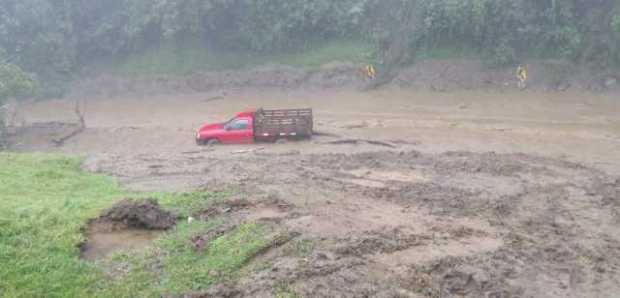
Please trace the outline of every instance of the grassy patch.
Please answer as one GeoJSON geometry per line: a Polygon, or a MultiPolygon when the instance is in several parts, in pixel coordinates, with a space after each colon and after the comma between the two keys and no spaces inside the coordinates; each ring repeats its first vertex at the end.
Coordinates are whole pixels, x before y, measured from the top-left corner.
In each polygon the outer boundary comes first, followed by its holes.
{"type": "Polygon", "coordinates": [[[237,51],[226,51],[211,49],[195,44],[165,44],[157,48],[152,48],[141,53],[132,55],[121,61],[114,62],[109,70],[122,74],[139,74],[143,75],[154,74],[185,74],[198,71],[214,71],[249,68],[271,64],[280,64],[301,67],[314,68],[333,61],[358,62],[365,62],[371,59],[373,51],[372,46],[366,43],[355,41],[334,41],[300,51],[291,53],[261,54],[237,51]]]}
{"type": "Polygon", "coordinates": [[[176,230],[157,241],[153,249],[145,254],[119,254],[105,266],[113,267],[132,268],[129,272],[123,275],[113,284],[103,283],[100,295],[107,297],[129,296],[134,297],[158,297],[162,294],[179,295],[185,293],[205,290],[220,281],[235,278],[240,268],[244,265],[259,252],[270,245],[271,241],[265,234],[267,227],[252,223],[245,224],[226,234],[212,241],[205,251],[196,251],[191,244],[191,238],[218,226],[217,222],[195,222],[191,224],[181,224],[176,230]]]}
{"type": "Polygon", "coordinates": [[[416,60],[458,59],[468,59],[479,60],[482,56],[479,50],[470,47],[464,46],[460,47],[452,46],[442,46],[438,47],[421,47],[416,53],[416,60]]]}
{"type": "Polygon", "coordinates": [[[91,284],[101,277],[90,265],[78,259],[79,251],[78,244],[83,241],[81,229],[86,221],[97,216],[100,211],[125,194],[111,178],[94,175],[84,175],[79,169],[79,159],[31,155],[0,154],[0,233],[0,293],[7,297],[81,297],[93,295],[91,284]]]}
{"type": "Polygon", "coordinates": [[[300,297],[289,284],[283,283],[279,283],[281,284],[278,284],[275,290],[275,297],[278,298],[296,298],[300,297]]]}
{"type": "Polygon", "coordinates": [[[310,255],[313,251],[315,247],[315,243],[308,239],[296,239],[292,241],[287,245],[283,249],[283,253],[286,255],[300,257],[306,257],[310,255]]]}
{"type": "Polygon", "coordinates": [[[341,62],[352,62],[357,63],[370,62],[374,56],[372,47],[369,45],[361,42],[351,41],[341,41],[337,42],[331,42],[318,47],[296,53],[271,57],[272,63],[276,63],[295,66],[312,68],[320,66],[327,63],[336,61],[341,62]]]}
{"type": "MultiPolygon", "coordinates": [[[[205,289],[210,285],[224,278],[231,278],[233,274],[255,255],[270,243],[265,237],[265,227],[251,223],[240,226],[232,232],[214,240],[205,253],[197,253],[191,248],[187,246],[182,247],[164,261],[168,272],[163,285],[166,290],[174,294],[178,294],[193,290],[205,289]]],[[[179,242],[172,240],[173,244],[179,242]]]]}
{"type": "Polygon", "coordinates": [[[110,177],[85,173],[79,169],[80,159],[60,156],[0,153],[0,241],[0,297],[158,297],[163,293],[182,293],[187,291],[204,289],[223,278],[230,278],[254,255],[272,242],[265,234],[265,226],[249,223],[213,241],[204,252],[196,252],[191,245],[190,239],[195,235],[217,226],[219,222],[194,222],[190,224],[183,222],[156,242],[151,250],[132,254],[120,253],[111,259],[95,264],[80,260],[78,245],[84,241],[82,229],[88,220],[96,217],[115,202],[126,197],[155,197],[166,207],[186,215],[211,204],[223,196],[206,193],[180,194],[139,194],[126,192],[110,177]]]}
{"type": "MultiPolygon", "coordinates": [[[[158,201],[165,209],[172,210],[178,215],[182,217],[187,217],[192,215],[196,211],[204,210],[216,203],[227,199],[231,195],[227,193],[195,192],[191,193],[170,194],[166,193],[149,194],[149,196],[157,199],[158,201]]],[[[144,194],[138,196],[144,197],[144,194]]]]}

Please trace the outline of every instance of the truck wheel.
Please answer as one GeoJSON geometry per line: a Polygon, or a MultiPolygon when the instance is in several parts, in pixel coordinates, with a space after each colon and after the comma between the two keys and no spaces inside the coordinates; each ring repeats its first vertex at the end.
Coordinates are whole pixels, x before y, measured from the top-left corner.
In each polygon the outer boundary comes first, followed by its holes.
{"type": "Polygon", "coordinates": [[[206,142],[207,147],[208,146],[212,146],[219,145],[221,142],[217,139],[211,139],[206,142]]]}

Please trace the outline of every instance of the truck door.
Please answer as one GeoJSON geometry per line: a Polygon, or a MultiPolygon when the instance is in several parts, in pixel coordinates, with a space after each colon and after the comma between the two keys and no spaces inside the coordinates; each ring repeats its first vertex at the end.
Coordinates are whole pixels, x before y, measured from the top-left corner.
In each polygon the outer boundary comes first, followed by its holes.
{"type": "Polygon", "coordinates": [[[246,117],[248,118],[238,118],[233,120],[226,125],[226,135],[221,142],[232,144],[249,144],[253,143],[254,139],[253,127],[252,118],[246,117]]]}

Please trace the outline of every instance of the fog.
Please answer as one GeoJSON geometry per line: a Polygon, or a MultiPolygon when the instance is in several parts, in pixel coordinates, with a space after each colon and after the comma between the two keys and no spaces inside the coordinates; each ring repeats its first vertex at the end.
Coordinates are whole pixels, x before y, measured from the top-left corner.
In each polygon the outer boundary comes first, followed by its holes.
{"type": "Polygon", "coordinates": [[[0,0],[0,297],[612,297],[620,291],[620,1],[614,0],[57,0],[0,0]]]}

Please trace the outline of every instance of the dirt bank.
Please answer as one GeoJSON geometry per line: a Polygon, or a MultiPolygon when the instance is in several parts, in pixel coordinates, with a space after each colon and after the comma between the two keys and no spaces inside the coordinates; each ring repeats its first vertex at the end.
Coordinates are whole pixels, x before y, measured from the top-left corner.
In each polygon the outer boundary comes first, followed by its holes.
{"type": "MultiPolygon", "coordinates": [[[[422,61],[401,70],[391,83],[392,85],[407,88],[427,89],[439,92],[462,90],[513,90],[519,88],[515,77],[516,67],[498,68],[488,66],[480,61],[472,60],[464,60],[446,59],[444,60],[428,60],[422,61]]],[[[597,92],[616,92],[620,90],[620,73],[613,71],[602,71],[598,69],[589,69],[583,66],[577,66],[567,62],[557,61],[530,61],[525,64],[528,69],[527,89],[533,91],[562,92],[570,90],[585,90],[597,92]]]]}
{"type": "Polygon", "coordinates": [[[176,93],[212,92],[217,95],[225,94],[231,90],[242,88],[262,88],[295,89],[303,88],[318,89],[356,89],[362,87],[367,80],[362,71],[364,66],[359,64],[334,62],[315,69],[306,69],[280,65],[264,66],[248,70],[236,70],[212,72],[200,72],[183,75],[154,75],[132,76],[102,74],[97,76],[76,81],[73,85],[73,96],[104,97],[135,94],[146,95],[176,93]]]}
{"type": "MultiPolygon", "coordinates": [[[[127,75],[101,74],[76,81],[72,87],[72,97],[108,97],[134,95],[145,95],[212,92],[213,97],[225,95],[233,90],[250,88],[292,90],[323,90],[327,89],[346,90],[357,90],[374,84],[365,74],[364,69],[366,65],[340,62],[333,62],[314,69],[306,69],[280,65],[268,65],[252,69],[211,72],[200,72],[183,75],[127,75]]],[[[392,80],[387,82],[389,86],[439,92],[466,90],[519,90],[515,74],[516,66],[498,68],[489,66],[478,60],[448,59],[423,60],[399,70],[392,80]]],[[[529,77],[527,85],[530,91],[564,92],[570,90],[604,92],[620,92],[620,73],[587,68],[560,61],[541,61],[528,62],[529,77]]],[[[379,77],[383,74],[379,66],[379,77]]]]}

